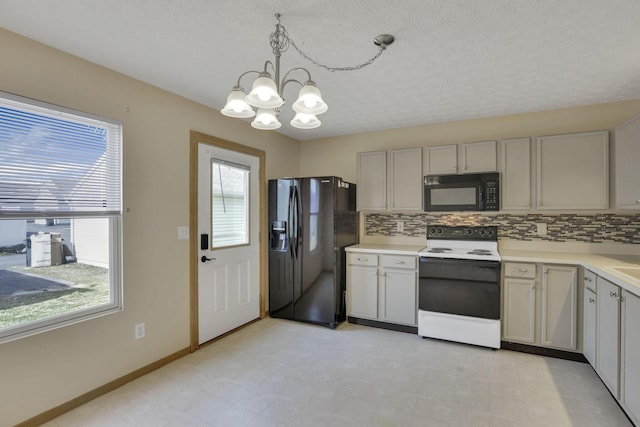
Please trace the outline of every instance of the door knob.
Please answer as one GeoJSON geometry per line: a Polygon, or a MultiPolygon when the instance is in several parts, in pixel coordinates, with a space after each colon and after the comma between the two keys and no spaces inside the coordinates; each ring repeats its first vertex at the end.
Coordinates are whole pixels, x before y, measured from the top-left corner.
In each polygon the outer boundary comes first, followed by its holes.
{"type": "Polygon", "coordinates": [[[202,263],[206,263],[205,262],[214,260],[217,258],[209,258],[204,255],[200,259],[202,263]]]}

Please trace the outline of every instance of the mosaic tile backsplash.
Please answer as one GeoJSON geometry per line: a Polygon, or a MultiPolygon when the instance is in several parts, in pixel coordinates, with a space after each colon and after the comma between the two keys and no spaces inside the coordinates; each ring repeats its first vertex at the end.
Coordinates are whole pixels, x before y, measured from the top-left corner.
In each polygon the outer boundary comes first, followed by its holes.
{"type": "Polygon", "coordinates": [[[424,236],[427,225],[488,226],[498,226],[498,238],[531,241],[611,243],[640,244],[640,214],[559,214],[555,215],[545,214],[499,214],[487,215],[475,213],[470,214],[458,213],[420,213],[410,214],[370,213],[365,215],[365,234],[370,237],[375,235],[420,237],[424,236]],[[544,237],[537,235],[537,223],[547,224],[547,233],[544,237]],[[397,232],[397,221],[403,221],[404,232],[397,232]]]}

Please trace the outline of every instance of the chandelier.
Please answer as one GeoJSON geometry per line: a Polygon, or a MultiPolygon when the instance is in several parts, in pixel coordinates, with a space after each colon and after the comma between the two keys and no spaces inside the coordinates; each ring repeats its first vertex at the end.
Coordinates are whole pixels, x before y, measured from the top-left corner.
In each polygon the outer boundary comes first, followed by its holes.
{"type": "Polygon", "coordinates": [[[373,63],[394,40],[393,35],[383,34],[374,37],[374,43],[379,49],[378,53],[364,63],[348,67],[329,67],[314,60],[301,51],[295,43],[289,36],[285,28],[280,22],[280,16],[278,12],[275,16],[277,20],[276,31],[270,34],[269,39],[275,59],[275,64],[268,59],[264,65],[263,71],[247,71],[241,74],[227,99],[227,103],[221,111],[222,115],[238,118],[246,118],[255,117],[251,124],[254,128],[264,130],[274,130],[281,127],[278,117],[280,109],[285,102],[283,95],[284,88],[291,83],[296,83],[301,87],[297,99],[292,105],[292,109],[296,114],[290,122],[291,126],[300,129],[311,129],[319,127],[321,123],[317,116],[327,111],[328,107],[322,98],[320,91],[312,79],[309,71],[302,67],[295,67],[288,71],[280,79],[280,55],[291,46],[304,58],[315,65],[331,71],[347,71],[356,70],[373,63]],[[249,74],[258,74],[248,95],[240,84],[242,78],[249,74]],[[307,77],[304,83],[292,77],[293,72],[307,77]]]}

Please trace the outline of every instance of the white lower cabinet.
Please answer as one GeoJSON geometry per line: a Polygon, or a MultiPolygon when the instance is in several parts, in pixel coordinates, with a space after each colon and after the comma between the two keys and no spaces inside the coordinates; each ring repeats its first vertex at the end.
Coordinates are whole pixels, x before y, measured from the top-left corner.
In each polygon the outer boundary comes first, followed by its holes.
{"type": "Polygon", "coordinates": [[[535,341],[535,309],[536,305],[535,288],[535,280],[529,279],[504,278],[504,326],[503,339],[510,341],[516,341],[533,344],[535,341]]]}
{"type": "Polygon", "coordinates": [[[417,256],[359,253],[352,252],[348,254],[347,279],[347,316],[408,326],[417,326],[417,256]]]}
{"type": "Polygon", "coordinates": [[[620,344],[620,288],[601,277],[597,277],[597,325],[596,332],[597,338],[596,363],[595,367],[596,371],[602,380],[616,399],[619,398],[619,386],[620,344]]]}
{"type": "Polygon", "coordinates": [[[378,272],[377,267],[365,267],[353,265],[349,265],[347,276],[347,315],[361,318],[378,319],[378,272]]]}
{"type": "Polygon", "coordinates": [[[542,265],[542,290],[541,343],[545,346],[572,351],[577,351],[577,267],[542,265]]]}
{"type": "Polygon", "coordinates": [[[503,295],[502,340],[570,351],[574,352],[578,350],[577,336],[578,326],[578,306],[577,267],[542,264],[504,262],[503,295]]]}
{"type": "Polygon", "coordinates": [[[595,291],[585,286],[583,297],[583,353],[588,362],[594,367],[596,363],[596,329],[597,325],[596,320],[596,301],[597,296],[595,291]]]}
{"type": "Polygon", "coordinates": [[[623,301],[622,330],[622,358],[621,381],[622,388],[621,395],[622,405],[631,419],[636,425],[640,425],[640,365],[638,355],[640,355],[640,298],[626,291],[622,292],[623,301]]]}

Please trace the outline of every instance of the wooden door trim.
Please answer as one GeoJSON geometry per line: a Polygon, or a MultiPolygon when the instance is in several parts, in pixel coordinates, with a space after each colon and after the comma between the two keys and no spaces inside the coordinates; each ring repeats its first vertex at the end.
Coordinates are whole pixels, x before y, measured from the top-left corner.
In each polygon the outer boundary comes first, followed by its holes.
{"type": "Polygon", "coordinates": [[[199,251],[198,220],[198,144],[200,143],[258,157],[259,161],[259,279],[260,318],[266,317],[266,299],[267,291],[266,287],[267,237],[266,226],[267,222],[266,197],[266,176],[265,172],[266,162],[265,151],[236,143],[195,131],[190,131],[190,138],[189,217],[190,243],[189,263],[190,279],[190,351],[192,352],[198,349],[199,345],[198,304],[198,257],[199,251]]]}

